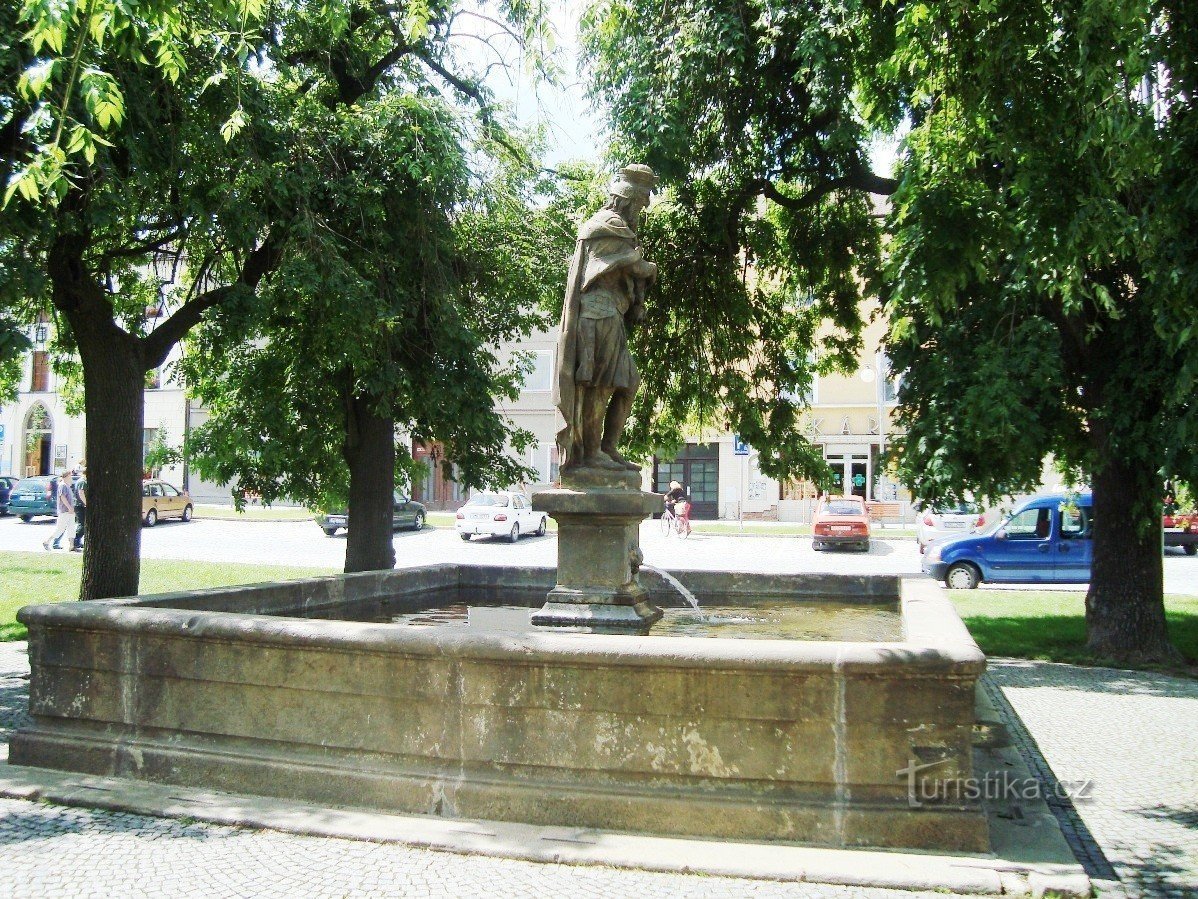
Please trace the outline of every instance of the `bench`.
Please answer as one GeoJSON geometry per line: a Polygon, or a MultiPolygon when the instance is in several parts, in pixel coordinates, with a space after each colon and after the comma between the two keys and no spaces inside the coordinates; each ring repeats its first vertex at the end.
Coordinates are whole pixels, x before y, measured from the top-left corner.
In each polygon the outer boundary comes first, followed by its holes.
{"type": "Polygon", "coordinates": [[[896,502],[876,502],[866,502],[868,518],[872,521],[902,521],[902,508],[900,503],[896,502]]]}

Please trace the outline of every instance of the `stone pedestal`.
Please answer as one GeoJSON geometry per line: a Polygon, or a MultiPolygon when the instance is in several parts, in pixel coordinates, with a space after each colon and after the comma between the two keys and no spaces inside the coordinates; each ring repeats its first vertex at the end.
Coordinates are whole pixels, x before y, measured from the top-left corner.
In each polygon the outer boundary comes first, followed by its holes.
{"type": "Polygon", "coordinates": [[[533,509],[547,512],[558,523],[558,565],[556,586],[549,592],[545,605],[532,615],[532,624],[544,626],[583,627],[595,630],[644,631],[661,617],[663,612],[648,601],[648,594],[636,578],[642,557],[639,545],[639,523],[661,507],[662,496],[639,490],[639,476],[631,473],[627,476],[609,476],[605,483],[586,485],[574,480],[570,486],[535,493],[532,498],[533,509]]]}

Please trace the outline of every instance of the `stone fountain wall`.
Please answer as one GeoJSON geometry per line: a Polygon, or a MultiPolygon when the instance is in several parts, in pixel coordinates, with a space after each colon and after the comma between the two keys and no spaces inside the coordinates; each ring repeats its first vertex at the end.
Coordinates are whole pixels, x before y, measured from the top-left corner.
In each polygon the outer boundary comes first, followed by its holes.
{"type": "MultiPolygon", "coordinates": [[[[32,726],[12,739],[10,762],[318,802],[440,815],[732,839],[971,851],[988,849],[986,823],[978,805],[952,796],[911,806],[905,770],[914,762],[930,766],[921,776],[944,781],[970,776],[974,687],[985,661],[937,586],[927,581],[901,585],[904,640],[888,643],[743,640],[538,632],[502,635],[287,617],[283,614],[406,594],[415,607],[462,598],[541,597],[555,581],[553,570],[444,566],[110,601],[27,607],[18,616],[30,628],[32,726]]],[[[835,596],[846,602],[893,602],[901,594],[898,579],[764,576],[680,572],[679,578],[705,600],[744,593],[835,596]]]]}

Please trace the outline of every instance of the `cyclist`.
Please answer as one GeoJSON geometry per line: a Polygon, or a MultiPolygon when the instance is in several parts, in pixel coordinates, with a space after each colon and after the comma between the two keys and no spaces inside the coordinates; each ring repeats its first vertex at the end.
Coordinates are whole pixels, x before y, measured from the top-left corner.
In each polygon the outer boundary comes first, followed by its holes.
{"type": "Polygon", "coordinates": [[[686,498],[686,493],[680,482],[676,481],[671,481],[669,491],[665,494],[664,503],[672,509],[675,503],[686,498]]]}
{"type": "Polygon", "coordinates": [[[688,498],[685,497],[674,504],[674,511],[678,521],[678,532],[684,536],[689,536],[691,532],[690,514],[691,510],[691,504],[688,498]]]}
{"type": "Polygon", "coordinates": [[[679,534],[684,531],[688,536],[691,531],[689,516],[691,507],[684,488],[679,481],[671,481],[669,491],[665,494],[664,503],[666,507],[678,521],[677,527],[679,534]]]}

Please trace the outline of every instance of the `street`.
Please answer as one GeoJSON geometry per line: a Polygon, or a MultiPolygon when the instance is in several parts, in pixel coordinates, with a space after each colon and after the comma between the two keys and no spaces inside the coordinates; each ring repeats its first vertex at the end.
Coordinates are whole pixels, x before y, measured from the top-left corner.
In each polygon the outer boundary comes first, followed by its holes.
{"type": "MultiPolygon", "coordinates": [[[[645,521],[640,534],[646,563],[668,570],[719,569],[767,573],[819,573],[920,575],[920,555],[912,538],[880,538],[875,535],[869,552],[814,552],[809,537],[781,536],[693,535],[686,540],[663,537],[655,521],[645,521]]],[[[311,521],[247,522],[196,519],[189,523],[170,521],[142,530],[142,555],[146,558],[285,565],[340,569],[344,563],[346,532],[329,539],[311,521]]],[[[523,538],[515,545],[482,537],[465,544],[452,528],[441,526],[417,532],[396,531],[394,542],[398,568],[443,562],[541,566],[556,565],[556,535],[523,538]]],[[[26,524],[13,517],[0,518],[0,551],[42,552],[41,542],[53,532],[53,520],[41,517],[26,524]]],[[[1166,593],[1198,595],[1198,558],[1185,556],[1178,550],[1169,550],[1164,561],[1166,593]]],[[[1057,585],[1056,589],[1085,590],[1085,585],[1057,585]]]]}

